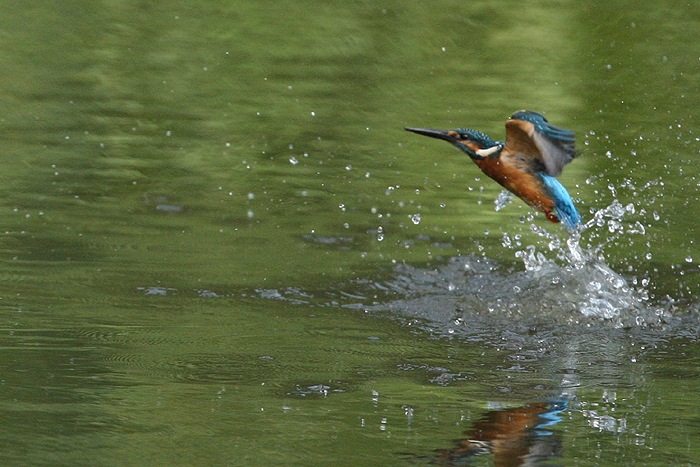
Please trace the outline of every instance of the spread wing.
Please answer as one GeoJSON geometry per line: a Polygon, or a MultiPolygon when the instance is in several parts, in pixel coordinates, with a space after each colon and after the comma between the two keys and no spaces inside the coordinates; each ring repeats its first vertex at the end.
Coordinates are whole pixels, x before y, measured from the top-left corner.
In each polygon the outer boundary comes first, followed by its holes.
{"type": "Polygon", "coordinates": [[[575,140],[573,132],[550,124],[542,115],[531,111],[520,111],[513,114],[506,124],[506,141],[504,152],[527,157],[532,157],[540,161],[544,168],[546,173],[552,176],[560,175],[564,166],[570,162],[577,155],[575,147],[575,140]]]}

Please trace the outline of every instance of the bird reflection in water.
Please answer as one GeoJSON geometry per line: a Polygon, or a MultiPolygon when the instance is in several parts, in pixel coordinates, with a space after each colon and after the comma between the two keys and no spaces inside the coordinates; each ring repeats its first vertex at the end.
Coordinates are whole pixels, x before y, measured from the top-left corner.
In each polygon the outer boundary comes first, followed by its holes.
{"type": "Polygon", "coordinates": [[[560,434],[546,429],[562,420],[560,415],[568,406],[568,400],[562,398],[552,402],[537,402],[518,407],[492,410],[479,419],[470,430],[465,433],[465,437],[457,441],[454,448],[437,450],[437,455],[431,462],[436,465],[468,465],[478,456],[491,455],[495,466],[520,466],[533,465],[543,461],[555,459],[561,456],[562,443],[560,434]]]}

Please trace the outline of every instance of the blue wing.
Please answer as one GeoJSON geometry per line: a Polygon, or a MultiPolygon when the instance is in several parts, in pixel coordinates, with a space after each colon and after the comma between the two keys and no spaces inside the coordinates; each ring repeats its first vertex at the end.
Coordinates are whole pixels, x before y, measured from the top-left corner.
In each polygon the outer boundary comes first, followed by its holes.
{"type": "Polygon", "coordinates": [[[575,147],[575,136],[572,131],[551,125],[540,113],[524,110],[514,113],[506,124],[507,137],[505,145],[509,145],[510,140],[515,152],[525,153],[527,155],[541,159],[546,173],[553,176],[560,175],[564,166],[570,162],[577,155],[575,147]]]}

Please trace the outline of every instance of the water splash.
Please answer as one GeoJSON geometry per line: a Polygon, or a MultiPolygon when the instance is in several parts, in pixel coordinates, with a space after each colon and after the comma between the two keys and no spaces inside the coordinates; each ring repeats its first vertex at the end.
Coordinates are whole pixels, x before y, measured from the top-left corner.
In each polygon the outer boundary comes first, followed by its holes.
{"type": "MultiPolygon", "coordinates": [[[[622,235],[645,234],[646,230],[640,222],[625,223],[623,219],[626,215],[635,213],[634,204],[623,205],[616,199],[610,205],[594,213],[593,217],[578,230],[564,239],[537,224],[531,224],[531,231],[542,239],[548,253],[554,253],[553,259],[533,245],[528,245],[515,251],[515,256],[523,262],[530,287],[535,283],[544,303],[576,311],[585,317],[607,320],[619,327],[640,326],[658,326],[669,322],[672,318],[669,306],[659,308],[652,305],[647,290],[632,286],[626,278],[616,272],[606,263],[603,253],[604,248],[622,235]],[[581,243],[583,234],[591,230],[595,232],[604,229],[609,233],[603,242],[584,248],[581,243]]],[[[521,237],[505,235],[502,244],[509,248],[522,245],[521,237]]]]}
{"type": "Polygon", "coordinates": [[[486,328],[501,326],[514,329],[540,328],[554,325],[601,326],[616,328],[664,328],[676,321],[673,315],[676,303],[673,299],[653,300],[646,288],[648,281],[632,275],[625,277],[607,264],[604,250],[623,237],[627,240],[632,236],[646,237],[646,227],[634,218],[639,213],[633,204],[625,205],[614,199],[608,206],[599,210],[577,231],[567,236],[558,231],[534,222],[529,227],[536,239],[532,243],[526,232],[504,233],[501,242],[502,246],[514,251],[514,256],[523,263],[524,270],[510,268],[484,256],[468,255],[454,258],[446,264],[430,269],[424,269],[406,265],[397,266],[394,279],[374,286],[392,296],[386,303],[374,305],[365,309],[390,310],[411,318],[425,319],[450,336],[467,328],[472,332],[481,324],[486,328]]]}

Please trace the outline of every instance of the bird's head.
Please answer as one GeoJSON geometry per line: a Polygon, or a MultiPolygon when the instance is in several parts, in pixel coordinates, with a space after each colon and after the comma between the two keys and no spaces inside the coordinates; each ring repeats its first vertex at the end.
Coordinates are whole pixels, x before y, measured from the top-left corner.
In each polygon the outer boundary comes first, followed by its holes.
{"type": "Polygon", "coordinates": [[[479,131],[471,129],[461,128],[453,130],[439,130],[431,129],[406,127],[405,130],[422,135],[447,141],[466,153],[473,159],[483,159],[490,156],[497,155],[503,147],[503,144],[492,140],[489,136],[479,131]]]}

